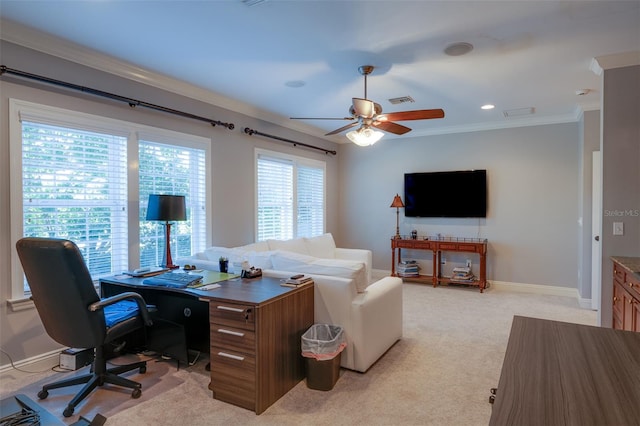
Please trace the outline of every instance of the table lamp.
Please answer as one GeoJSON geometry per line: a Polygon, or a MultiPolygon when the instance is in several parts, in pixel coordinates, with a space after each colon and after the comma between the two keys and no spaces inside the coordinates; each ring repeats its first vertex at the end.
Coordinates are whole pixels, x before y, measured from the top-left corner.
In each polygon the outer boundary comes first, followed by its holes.
{"type": "Polygon", "coordinates": [[[166,195],[150,194],[149,196],[146,220],[155,221],[163,221],[165,226],[165,249],[163,255],[162,267],[170,269],[176,269],[179,265],[174,265],[172,261],[170,243],[170,230],[171,226],[170,221],[186,221],[186,204],[184,195],[166,195]]]}
{"type": "Polygon", "coordinates": [[[397,193],[390,206],[392,208],[396,208],[397,219],[396,222],[396,234],[394,238],[397,239],[401,239],[401,236],[399,232],[399,208],[403,208],[405,207],[401,198],[397,193]]]}

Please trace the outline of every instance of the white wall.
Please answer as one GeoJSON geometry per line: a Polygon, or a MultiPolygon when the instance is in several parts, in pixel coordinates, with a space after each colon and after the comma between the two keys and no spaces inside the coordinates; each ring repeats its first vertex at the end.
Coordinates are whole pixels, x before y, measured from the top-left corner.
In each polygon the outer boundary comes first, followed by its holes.
{"type": "MultiPolygon", "coordinates": [[[[396,192],[403,195],[403,173],[453,170],[486,169],[488,174],[488,214],[486,219],[463,219],[405,218],[401,208],[400,233],[405,234],[416,228],[419,234],[487,238],[489,242],[488,255],[488,279],[493,280],[577,288],[578,266],[577,246],[578,242],[580,138],[579,123],[561,124],[415,138],[383,139],[372,147],[363,149],[352,145],[341,148],[339,159],[341,182],[339,225],[341,238],[346,245],[371,248],[374,252],[374,269],[391,269],[390,239],[395,233],[396,211],[389,207],[396,192]]],[[[430,263],[427,259],[422,265],[430,272],[430,263]]],[[[413,252],[407,255],[418,257],[426,253],[413,252]]],[[[460,261],[470,256],[462,254],[460,261]]],[[[464,198],[464,187],[459,195],[464,198]]]]}

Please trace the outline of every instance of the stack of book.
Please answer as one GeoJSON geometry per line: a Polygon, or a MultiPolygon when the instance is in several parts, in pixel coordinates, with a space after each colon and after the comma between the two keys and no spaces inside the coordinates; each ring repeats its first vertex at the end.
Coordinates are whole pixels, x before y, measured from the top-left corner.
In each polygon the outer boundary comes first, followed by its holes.
{"type": "Polygon", "coordinates": [[[471,283],[475,280],[475,276],[472,272],[470,267],[455,267],[453,270],[453,274],[450,281],[457,283],[471,283]]]}
{"type": "Polygon", "coordinates": [[[398,263],[396,270],[398,277],[419,277],[419,266],[415,260],[403,260],[398,263]]]}
{"type": "Polygon", "coordinates": [[[285,280],[281,283],[282,286],[293,287],[297,287],[302,286],[309,283],[313,283],[313,278],[308,276],[303,276],[299,277],[291,277],[285,280]]]}

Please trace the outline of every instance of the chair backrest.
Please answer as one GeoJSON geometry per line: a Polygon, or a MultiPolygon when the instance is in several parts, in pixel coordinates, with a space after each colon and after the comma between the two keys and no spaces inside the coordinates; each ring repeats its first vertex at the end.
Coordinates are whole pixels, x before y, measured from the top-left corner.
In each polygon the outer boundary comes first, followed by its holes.
{"type": "Polygon", "coordinates": [[[102,310],[91,312],[88,307],[101,299],[95,289],[89,272],[82,255],[75,243],[62,239],[40,238],[29,237],[19,240],[16,244],[17,251],[39,315],[48,335],[57,342],[66,346],[78,348],[89,348],[101,345],[104,341],[106,330],[104,314],[102,310]]]}

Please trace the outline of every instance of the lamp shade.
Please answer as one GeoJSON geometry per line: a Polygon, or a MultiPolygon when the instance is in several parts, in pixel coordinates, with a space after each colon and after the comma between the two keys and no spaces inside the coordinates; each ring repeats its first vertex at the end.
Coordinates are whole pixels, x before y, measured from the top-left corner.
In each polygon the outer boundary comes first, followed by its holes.
{"type": "Polygon", "coordinates": [[[405,207],[401,198],[398,193],[396,195],[394,198],[390,207],[395,208],[401,208],[405,207]]]}
{"type": "Polygon", "coordinates": [[[357,130],[348,132],[346,135],[349,140],[356,144],[360,146],[368,146],[372,145],[382,138],[384,134],[381,132],[373,130],[368,127],[363,126],[357,130]]]}
{"type": "Polygon", "coordinates": [[[146,220],[169,221],[186,221],[186,210],[185,195],[166,195],[150,194],[149,196],[146,220]]]}

